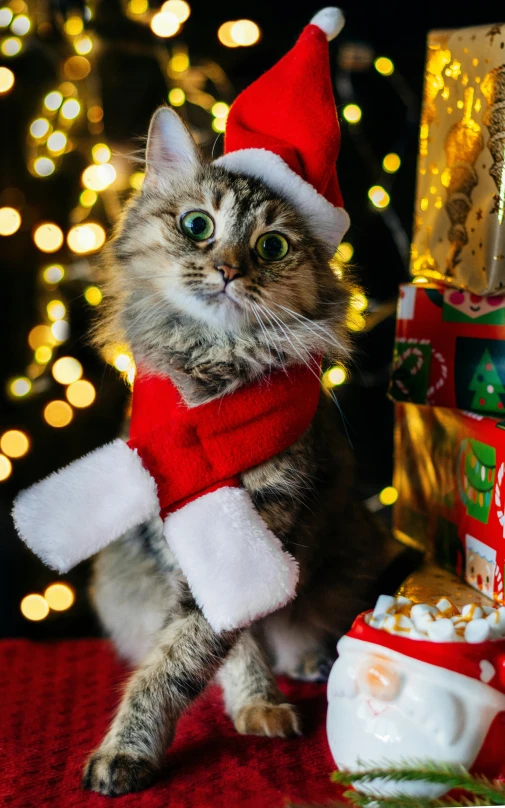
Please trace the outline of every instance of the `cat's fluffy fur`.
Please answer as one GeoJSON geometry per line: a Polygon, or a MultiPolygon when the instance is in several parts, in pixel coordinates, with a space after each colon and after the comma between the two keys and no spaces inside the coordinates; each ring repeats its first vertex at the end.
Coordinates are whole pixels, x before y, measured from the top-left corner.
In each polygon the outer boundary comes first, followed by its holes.
{"type": "MultiPolygon", "coordinates": [[[[101,746],[87,761],[84,786],[108,795],[135,791],[149,783],[162,761],[182,711],[216,676],[223,689],[226,708],[239,732],[283,737],[300,732],[298,716],[277,688],[272,670],[307,677],[318,677],[330,646],[367,602],[372,567],[369,556],[379,557],[386,542],[368,514],[348,496],[353,476],[347,450],[337,431],[338,416],[332,401],[322,393],[319,410],[309,430],[287,451],[241,476],[262,517],[300,563],[301,577],[296,602],[246,631],[215,635],[197,608],[164,538],[159,521],[132,531],[100,553],[95,563],[93,598],[102,621],[123,656],[138,665],[127,686],[120,708],[101,746]]],[[[129,204],[108,253],[108,303],[96,339],[100,343],[128,341],[137,362],[171,377],[192,406],[232,390],[273,369],[306,360],[310,354],[324,352],[344,362],[350,350],[345,325],[348,291],[331,269],[330,258],[293,207],[257,181],[203,162],[184,126],[159,112],[149,134],[145,188],[129,204]],[[180,217],[189,210],[205,210],[215,222],[215,237],[202,244],[193,243],[181,230],[180,217]],[[268,231],[282,232],[291,246],[285,258],[275,262],[261,261],[254,249],[258,236],[268,231]],[[240,275],[224,288],[222,265],[237,267],[240,275]]]]}

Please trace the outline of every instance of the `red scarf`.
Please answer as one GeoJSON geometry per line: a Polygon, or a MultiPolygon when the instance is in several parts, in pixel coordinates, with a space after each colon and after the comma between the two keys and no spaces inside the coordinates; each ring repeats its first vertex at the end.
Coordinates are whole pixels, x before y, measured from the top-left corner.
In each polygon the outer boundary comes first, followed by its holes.
{"type": "Polygon", "coordinates": [[[276,372],[236,391],[205,404],[191,408],[186,405],[176,387],[168,377],[154,376],[139,372],[134,385],[129,446],[137,451],[145,466],[156,481],[162,518],[200,496],[223,486],[240,486],[239,474],[272,458],[294,443],[308,428],[315,414],[320,396],[319,363],[313,360],[310,368],[303,365],[276,372]]]}

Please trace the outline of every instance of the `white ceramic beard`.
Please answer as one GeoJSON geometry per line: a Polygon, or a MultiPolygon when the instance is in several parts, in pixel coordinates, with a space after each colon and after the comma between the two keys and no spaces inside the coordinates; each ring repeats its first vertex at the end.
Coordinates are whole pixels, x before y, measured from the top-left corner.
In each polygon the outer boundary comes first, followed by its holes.
{"type": "MultiPolygon", "coordinates": [[[[338,643],[339,657],[332,670],[328,684],[328,702],[327,733],[331,751],[338,768],[353,771],[379,765],[399,766],[403,763],[430,759],[439,762],[457,763],[470,767],[476,759],[495,716],[505,708],[505,696],[489,686],[461,674],[410,658],[386,648],[345,636],[338,643]],[[387,670],[396,684],[384,694],[374,687],[368,672],[375,666],[387,670]]],[[[405,795],[434,799],[446,792],[446,787],[423,782],[394,784],[376,779],[371,785],[355,785],[362,792],[387,797],[405,795]]]]}

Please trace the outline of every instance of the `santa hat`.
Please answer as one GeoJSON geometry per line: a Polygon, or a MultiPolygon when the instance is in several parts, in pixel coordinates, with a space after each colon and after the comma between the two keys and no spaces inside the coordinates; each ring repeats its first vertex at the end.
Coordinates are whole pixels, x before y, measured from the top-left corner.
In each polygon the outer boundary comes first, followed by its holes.
{"type": "Polygon", "coordinates": [[[383,630],[373,627],[365,622],[365,613],[357,617],[346,637],[383,647],[409,658],[457,673],[489,685],[500,693],[505,694],[505,641],[501,640],[488,641],[479,643],[453,642],[448,643],[419,640],[391,634],[383,630]]]}
{"type": "Polygon", "coordinates": [[[289,200],[301,213],[314,234],[334,253],[349,226],[349,217],[344,208],[335,167],[340,145],[340,132],[332,87],[328,42],[338,35],[344,24],[343,13],[337,8],[325,8],[315,15],[294,46],[281,60],[239,95],[232,106],[227,121],[224,155],[214,162],[229,170],[259,179],[275,192],[289,200]]]}

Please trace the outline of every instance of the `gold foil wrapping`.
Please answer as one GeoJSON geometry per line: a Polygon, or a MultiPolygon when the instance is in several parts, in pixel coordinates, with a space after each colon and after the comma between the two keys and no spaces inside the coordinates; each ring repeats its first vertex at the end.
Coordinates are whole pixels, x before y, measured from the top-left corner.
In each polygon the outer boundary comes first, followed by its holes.
{"type": "Polygon", "coordinates": [[[429,34],[420,140],[411,268],[412,274],[437,279],[480,295],[504,292],[505,286],[505,23],[448,31],[434,31],[429,34]]]}

